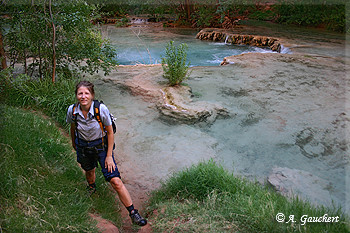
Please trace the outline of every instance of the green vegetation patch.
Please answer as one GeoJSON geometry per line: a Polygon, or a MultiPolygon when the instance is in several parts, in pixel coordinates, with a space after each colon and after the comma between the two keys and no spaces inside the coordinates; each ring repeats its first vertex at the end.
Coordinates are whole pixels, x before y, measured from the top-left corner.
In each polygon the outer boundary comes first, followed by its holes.
{"type": "MultiPolygon", "coordinates": [[[[111,206],[115,201],[113,196],[103,184],[98,190],[101,194],[90,197],[85,189],[86,183],[83,173],[77,164],[75,156],[68,141],[51,120],[46,119],[37,113],[2,105],[0,109],[2,115],[0,133],[0,165],[1,169],[0,184],[0,228],[6,232],[96,232],[96,223],[89,217],[88,213],[97,210],[103,209],[114,214],[118,211],[118,207],[112,209],[111,206]]],[[[116,216],[110,220],[117,222],[116,216]]],[[[99,178],[98,183],[104,182],[99,178]]]]}
{"type": "Polygon", "coordinates": [[[51,117],[62,126],[66,126],[66,114],[68,106],[76,102],[75,93],[75,86],[79,79],[58,78],[54,84],[49,79],[39,80],[33,79],[26,75],[20,75],[16,77],[7,77],[5,72],[0,74],[0,96],[3,102],[9,105],[23,107],[29,107],[43,111],[47,115],[51,117]]]}
{"type": "Polygon", "coordinates": [[[37,114],[6,106],[2,106],[0,145],[1,151],[0,203],[1,228],[7,232],[26,232],[65,231],[88,232],[94,230],[93,223],[89,221],[88,212],[91,204],[82,184],[84,180],[83,174],[75,162],[67,141],[51,121],[46,120],[37,114]]]}
{"type": "Polygon", "coordinates": [[[1,108],[0,129],[1,166],[2,172],[0,194],[1,227],[15,232],[30,231],[42,232],[47,228],[37,228],[37,225],[44,226],[43,222],[29,222],[22,207],[21,201],[33,198],[40,201],[32,209],[40,207],[46,211],[37,212],[33,220],[37,219],[45,213],[48,217],[43,219],[50,226],[47,230],[53,231],[52,229],[65,231],[53,217],[59,218],[63,223],[68,218],[66,231],[85,231],[84,224],[87,224],[86,231],[90,229],[92,223],[85,223],[92,221],[86,212],[95,213],[119,226],[121,225],[119,204],[116,200],[114,193],[100,171],[96,168],[96,177],[97,191],[92,197],[87,197],[85,176],[76,161],[76,156],[68,142],[69,140],[60,133],[56,125],[64,126],[67,133],[69,126],[65,121],[68,106],[76,101],[74,90],[78,79],[58,78],[54,84],[49,79],[37,80],[24,75],[20,75],[16,77],[10,77],[6,71],[0,72],[0,101],[4,104],[1,108]],[[38,110],[37,114],[13,107],[23,107],[38,110]],[[81,214],[79,218],[83,225],[73,218],[81,214]],[[47,117],[41,117],[42,113],[52,117],[53,121],[47,117]],[[27,220],[27,225],[21,226],[23,219],[27,220]],[[80,203],[75,207],[82,210],[76,210],[73,203],[80,203]],[[62,218],[60,214],[68,215],[62,218]],[[81,227],[74,228],[74,224],[81,227]],[[20,195],[22,199],[18,200],[20,195]],[[49,201],[45,201],[48,197],[49,201]]]}
{"type": "Polygon", "coordinates": [[[346,216],[339,210],[323,207],[314,207],[310,203],[302,201],[298,199],[289,199],[257,183],[253,183],[245,179],[233,175],[211,160],[207,162],[202,162],[185,170],[175,174],[164,183],[160,189],[152,193],[148,208],[148,212],[153,223],[152,227],[155,231],[168,232],[279,232],[347,232],[346,216]],[[304,215],[316,217],[322,216],[327,213],[330,216],[339,216],[339,221],[331,223],[303,223],[300,218],[304,215]],[[277,222],[276,217],[277,213],[283,213],[286,217],[285,222],[277,222]],[[286,223],[291,215],[294,215],[295,222],[286,223]]]}
{"type": "Polygon", "coordinates": [[[167,44],[165,52],[165,57],[162,57],[162,67],[164,72],[163,77],[167,79],[170,86],[173,86],[181,84],[188,76],[189,64],[190,63],[186,64],[187,58],[187,51],[188,47],[187,44],[183,43],[177,46],[174,45],[174,41],[171,41],[167,44]]]}

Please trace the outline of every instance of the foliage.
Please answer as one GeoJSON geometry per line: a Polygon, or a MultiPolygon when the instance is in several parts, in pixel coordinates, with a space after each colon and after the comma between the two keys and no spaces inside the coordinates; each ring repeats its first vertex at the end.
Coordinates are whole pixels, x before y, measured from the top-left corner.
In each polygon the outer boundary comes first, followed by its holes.
{"type": "Polygon", "coordinates": [[[289,199],[268,188],[233,175],[211,160],[207,162],[202,162],[189,168],[172,175],[167,181],[163,182],[161,188],[152,193],[147,210],[153,222],[152,228],[156,231],[177,232],[294,232],[347,232],[346,225],[347,217],[341,211],[321,206],[315,207],[308,202],[302,201],[296,198],[289,199]],[[315,216],[322,216],[327,213],[329,216],[339,216],[339,222],[335,223],[308,223],[304,225],[299,221],[302,215],[315,216]],[[296,223],[278,223],[275,216],[279,213],[287,215],[286,222],[289,216],[294,214],[296,223]]]}
{"type": "Polygon", "coordinates": [[[1,229],[7,232],[60,232],[64,231],[91,232],[96,230],[88,216],[88,211],[91,205],[91,201],[86,193],[82,184],[84,177],[78,166],[75,165],[75,160],[67,140],[55,126],[53,122],[35,114],[3,105],[0,108],[2,113],[1,122],[0,146],[1,166],[0,209],[1,229]]]}
{"type": "Polygon", "coordinates": [[[237,19],[251,19],[275,21],[281,23],[296,24],[306,26],[324,26],[328,29],[341,32],[349,31],[349,21],[350,17],[346,17],[346,13],[345,8],[346,4],[346,0],[334,0],[330,1],[318,0],[282,0],[274,1],[273,5],[266,5],[264,1],[252,0],[174,0],[176,1],[166,0],[162,1],[146,0],[134,0],[126,2],[119,0],[109,1],[104,5],[103,9],[110,9],[110,12],[122,12],[123,15],[130,14],[146,14],[155,16],[159,18],[166,14],[172,14],[177,20],[177,24],[202,28],[203,27],[219,27],[223,23],[225,18],[233,21],[237,19]],[[190,16],[188,19],[188,8],[190,11],[190,16]],[[118,7],[114,7],[117,3],[118,7]]]}
{"type": "Polygon", "coordinates": [[[164,73],[163,76],[164,78],[168,79],[170,85],[172,86],[181,84],[187,77],[189,66],[189,64],[186,65],[187,55],[187,45],[184,43],[180,44],[177,48],[174,44],[174,41],[170,41],[167,45],[165,53],[165,57],[162,57],[162,65],[164,73]]]}
{"type": "MultiPolygon", "coordinates": [[[[123,16],[128,15],[126,14],[135,15],[145,14],[152,15],[161,15],[166,14],[173,13],[176,6],[181,1],[161,0],[131,0],[127,1],[121,0],[110,0],[106,1],[98,1],[101,6],[101,13],[104,15],[112,15],[116,17],[123,16]]],[[[91,0],[90,3],[95,3],[95,1],[91,0]]]]}
{"type": "MultiPolygon", "coordinates": [[[[286,23],[303,25],[308,26],[318,26],[323,25],[328,29],[343,32],[350,29],[345,25],[349,25],[349,17],[346,17],[346,13],[345,8],[346,4],[346,0],[334,0],[330,1],[318,0],[278,0],[272,5],[265,5],[264,1],[252,0],[142,0],[131,0],[126,2],[121,0],[98,0],[99,8],[95,7],[96,1],[90,0],[86,0],[87,4],[80,4],[90,9],[90,14],[86,15],[88,17],[113,17],[121,19],[129,15],[148,15],[156,20],[169,17],[177,19],[177,24],[196,27],[219,27],[223,23],[225,18],[233,21],[237,19],[244,19],[270,20],[282,23],[286,23]],[[190,13],[190,17],[188,19],[188,13],[190,13]],[[102,15],[99,16],[97,12],[102,15]]],[[[80,1],[76,0],[71,4],[61,4],[57,3],[54,7],[55,21],[60,24],[59,18],[59,13],[55,13],[60,11],[62,5],[77,5],[80,1]]],[[[46,30],[51,31],[49,26],[50,20],[47,16],[40,17],[39,24],[46,25],[46,30]]],[[[44,5],[43,1],[35,1],[37,8],[40,4],[44,5]]],[[[119,26],[125,25],[125,22],[120,22],[119,26]]],[[[21,46],[26,41],[21,40],[21,46]]],[[[57,0],[54,2],[63,2],[57,0]]],[[[38,8],[35,12],[37,15],[38,8]]],[[[13,0],[14,4],[17,1],[13,0]]]]}
{"type": "Polygon", "coordinates": [[[266,20],[273,20],[275,18],[275,14],[272,10],[260,11],[258,10],[253,12],[248,16],[252,19],[261,20],[263,21],[266,20]]]}
{"type": "Polygon", "coordinates": [[[14,106],[29,107],[42,110],[46,114],[54,118],[60,125],[65,126],[66,113],[68,106],[76,101],[74,93],[77,79],[70,79],[59,77],[53,85],[49,79],[40,80],[38,79],[33,79],[26,75],[20,75],[15,78],[9,78],[3,71],[0,75],[0,81],[1,99],[6,103],[14,106]]]}
{"type": "Polygon", "coordinates": [[[120,21],[116,22],[115,25],[117,27],[124,27],[129,23],[129,19],[128,18],[124,16],[124,17],[121,18],[120,21]]]}
{"type": "Polygon", "coordinates": [[[324,1],[313,1],[309,0],[305,1],[297,0],[289,1],[281,0],[280,4],[276,5],[275,9],[277,16],[278,14],[277,22],[287,24],[295,24],[305,26],[315,26],[324,25],[328,29],[341,32],[345,32],[349,29],[349,25],[350,19],[346,17],[346,13],[345,2],[340,0],[335,3],[331,4],[324,1]]]}
{"type": "Polygon", "coordinates": [[[17,63],[23,63],[25,73],[31,76],[36,76],[41,78],[50,76],[53,71],[54,62],[57,63],[57,73],[71,73],[77,71],[92,73],[97,72],[100,68],[107,74],[116,64],[116,52],[110,45],[107,40],[103,39],[97,28],[92,25],[91,21],[96,14],[97,8],[93,5],[89,5],[79,0],[75,0],[60,4],[55,2],[50,8],[47,2],[41,2],[35,1],[34,5],[22,4],[14,5],[10,4],[2,7],[1,15],[7,15],[7,18],[2,17],[3,33],[8,56],[12,67],[17,63]]]}
{"type": "Polygon", "coordinates": [[[198,6],[191,16],[191,19],[193,23],[192,25],[194,25],[199,28],[210,27],[214,27],[218,25],[217,19],[218,17],[214,14],[216,13],[216,9],[212,7],[208,6],[198,6]]]}

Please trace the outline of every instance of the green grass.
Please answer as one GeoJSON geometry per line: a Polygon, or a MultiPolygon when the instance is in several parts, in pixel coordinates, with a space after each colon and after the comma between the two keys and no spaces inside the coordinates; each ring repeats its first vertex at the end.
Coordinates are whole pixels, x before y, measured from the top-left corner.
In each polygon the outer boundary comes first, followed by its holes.
{"type": "Polygon", "coordinates": [[[94,224],[89,221],[88,212],[91,207],[91,202],[85,190],[83,173],[77,165],[67,140],[62,135],[52,122],[33,113],[7,106],[1,106],[1,133],[0,137],[1,157],[0,164],[1,169],[0,184],[1,228],[6,232],[29,232],[62,231],[90,232],[94,230],[94,224]]]}
{"type": "Polygon", "coordinates": [[[109,184],[104,179],[98,168],[96,172],[98,192],[90,197],[86,191],[86,182],[84,174],[76,162],[76,156],[68,140],[60,131],[52,120],[42,116],[41,112],[35,112],[5,105],[1,105],[0,110],[2,114],[0,120],[0,166],[1,170],[0,183],[0,228],[5,232],[96,232],[96,223],[89,217],[88,213],[95,213],[111,221],[118,226],[121,226],[119,203],[116,202],[115,195],[109,188],[109,184]]]}
{"type": "Polygon", "coordinates": [[[0,96],[5,103],[9,105],[37,109],[45,113],[46,115],[51,117],[62,126],[67,127],[66,121],[66,114],[68,106],[76,102],[75,93],[75,86],[80,80],[76,78],[69,78],[57,77],[55,84],[49,79],[39,80],[33,79],[23,74],[16,77],[11,77],[3,71],[0,74],[0,96]]]}
{"type": "Polygon", "coordinates": [[[340,210],[323,207],[314,207],[310,203],[295,199],[289,199],[263,186],[233,175],[222,168],[212,161],[207,162],[202,162],[174,175],[165,182],[160,189],[152,193],[147,210],[153,223],[152,228],[157,232],[254,232],[348,232],[346,218],[340,210]],[[336,223],[306,223],[304,226],[300,220],[302,215],[315,216],[313,217],[322,216],[327,213],[330,216],[340,216],[340,222],[336,223]],[[279,213],[284,213],[287,217],[294,214],[296,223],[278,223],[275,216],[279,213]]]}
{"type": "MultiPolygon", "coordinates": [[[[88,213],[96,213],[120,226],[119,204],[115,198],[115,193],[111,192],[100,171],[96,171],[98,192],[90,198],[85,191],[86,181],[82,171],[78,166],[68,139],[64,137],[55,124],[59,122],[64,127],[67,107],[75,101],[74,94],[75,80],[59,80],[54,86],[48,81],[39,81],[27,80],[23,77],[9,80],[0,74],[0,96],[3,103],[40,110],[49,116],[53,116],[53,120],[42,117],[41,111],[34,112],[2,104],[0,108],[2,114],[0,120],[0,166],[1,170],[0,183],[0,228],[6,232],[94,232],[96,224],[89,218],[88,213]]],[[[162,185],[160,189],[153,192],[147,209],[152,222],[152,229],[156,232],[304,232],[348,232],[346,218],[340,210],[313,206],[309,203],[294,199],[290,200],[265,187],[232,175],[212,161],[200,163],[174,175],[162,185]],[[304,225],[299,221],[302,215],[315,216],[322,216],[326,213],[330,216],[340,216],[340,223],[308,223],[304,225]],[[297,222],[292,224],[280,223],[276,221],[276,213],[283,213],[287,216],[294,215],[297,222]]]]}

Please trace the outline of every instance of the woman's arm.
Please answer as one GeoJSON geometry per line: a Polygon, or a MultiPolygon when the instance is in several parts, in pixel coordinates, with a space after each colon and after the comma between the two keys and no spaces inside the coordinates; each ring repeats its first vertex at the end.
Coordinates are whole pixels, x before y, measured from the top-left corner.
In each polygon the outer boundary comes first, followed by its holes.
{"type": "Polygon", "coordinates": [[[75,128],[75,123],[71,123],[70,128],[70,132],[72,143],[73,148],[76,150],[75,139],[75,130],[76,126],[75,128]]]}
{"type": "Polygon", "coordinates": [[[107,132],[108,144],[107,154],[105,162],[105,165],[108,170],[108,172],[113,172],[115,169],[115,163],[114,163],[112,155],[114,142],[114,135],[112,125],[108,125],[110,126],[105,126],[107,132]]]}

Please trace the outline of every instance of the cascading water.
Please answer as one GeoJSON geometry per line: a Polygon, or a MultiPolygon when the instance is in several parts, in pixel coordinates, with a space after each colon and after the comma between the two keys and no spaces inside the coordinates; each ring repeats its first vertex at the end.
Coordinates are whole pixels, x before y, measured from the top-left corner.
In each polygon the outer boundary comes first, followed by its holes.
{"type": "Polygon", "coordinates": [[[290,54],[291,52],[291,50],[287,47],[286,47],[283,45],[281,45],[281,49],[280,53],[285,54],[290,54]]]}
{"type": "Polygon", "coordinates": [[[227,44],[227,43],[229,36],[226,36],[225,40],[225,44],[227,44]]]}

